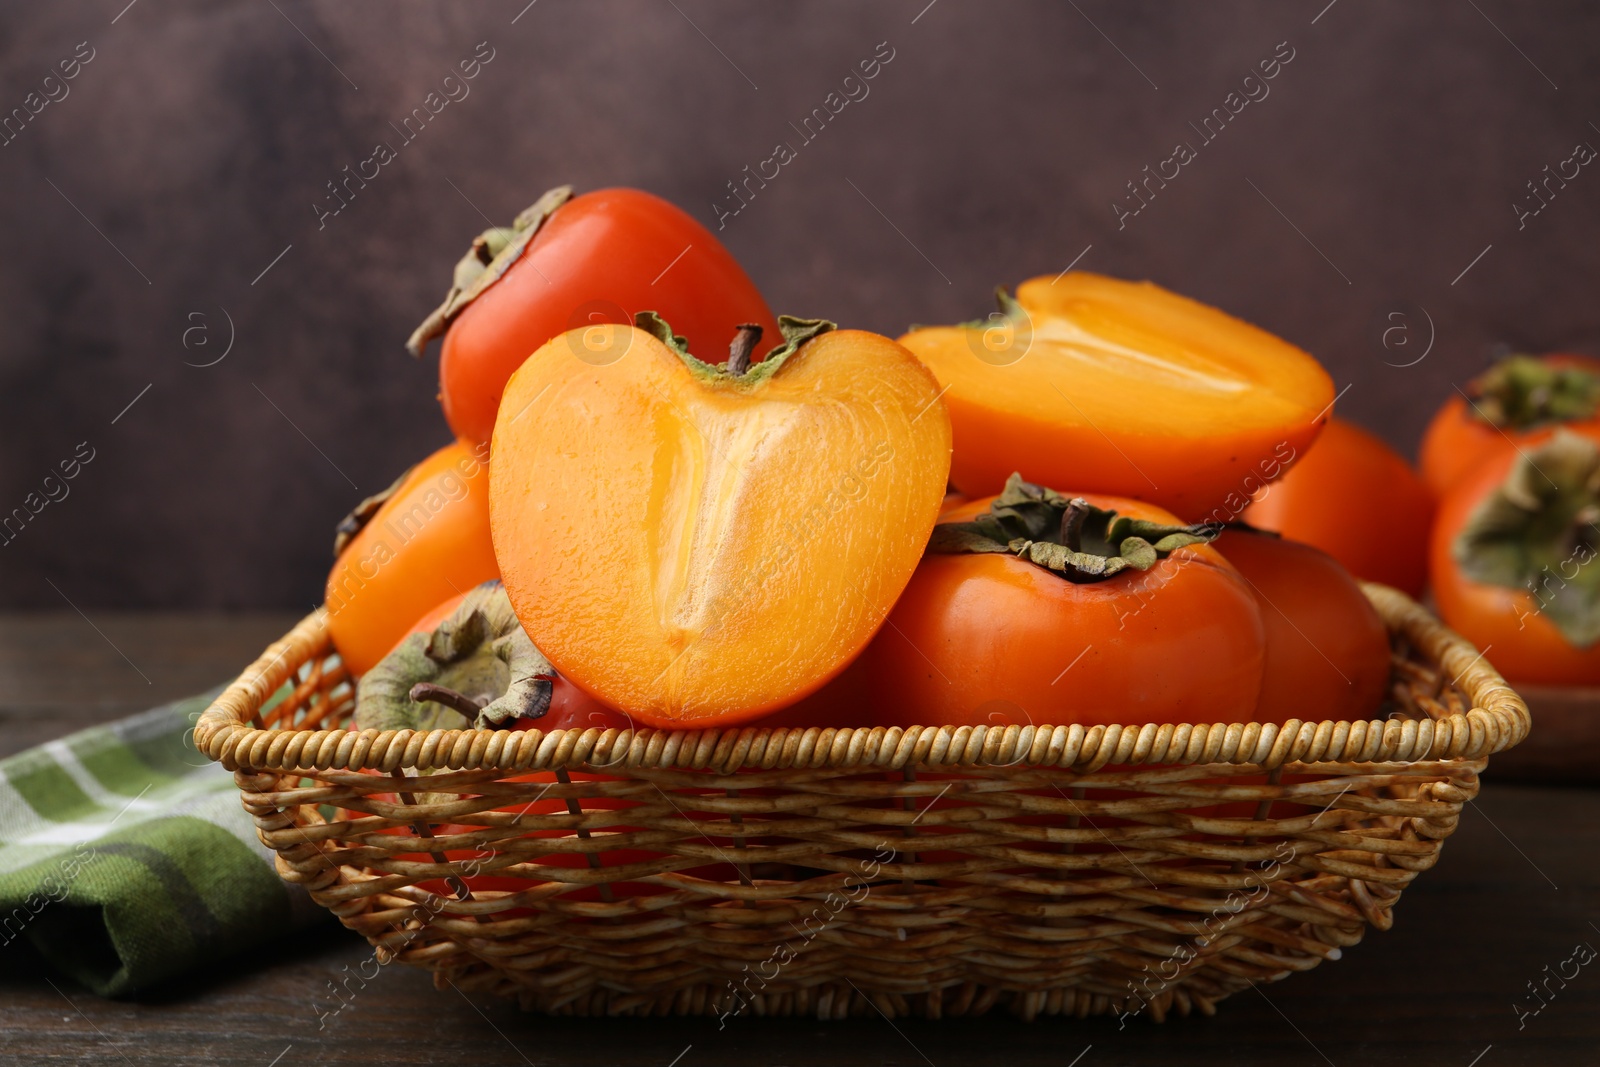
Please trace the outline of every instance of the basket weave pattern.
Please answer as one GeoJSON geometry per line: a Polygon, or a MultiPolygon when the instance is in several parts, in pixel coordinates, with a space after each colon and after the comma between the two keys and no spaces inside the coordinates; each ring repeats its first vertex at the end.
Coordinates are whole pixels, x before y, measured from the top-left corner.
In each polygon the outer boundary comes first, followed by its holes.
{"type": "Polygon", "coordinates": [[[196,746],[231,769],[281,873],[371,941],[380,956],[431,968],[439,985],[516,998],[533,1010],[579,1014],[962,1015],[1002,1008],[1019,1015],[1209,1011],[1225,995],[1334,959],[1370,927],[1389,928],[1401,889],[1435,863],[1490,754],[1518,743],[1530,728],[1525,705],[1474,649],[1397,591],[1367,586],[1394,639],[1393,711],[1385,721],[960,728],[350,732],[353,690],[316,612],[268,650],[200,719],[196,746]]]}

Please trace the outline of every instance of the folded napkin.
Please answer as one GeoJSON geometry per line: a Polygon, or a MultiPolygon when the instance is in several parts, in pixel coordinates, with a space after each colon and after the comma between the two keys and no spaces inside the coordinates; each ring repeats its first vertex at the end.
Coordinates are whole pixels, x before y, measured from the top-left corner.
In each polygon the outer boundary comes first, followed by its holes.
{"type": "Polygon", "coordinates": [[[0,969],[15,970],[23,954],[5,949],[20,938],[30,941],[45,962],[103,996],[123,995],[268,940],[327,915],[300,888],[282,883],[241,802],[231,774],[194,749],[189,731],[219,690],[88,729],[0,761],[0,969]]]}

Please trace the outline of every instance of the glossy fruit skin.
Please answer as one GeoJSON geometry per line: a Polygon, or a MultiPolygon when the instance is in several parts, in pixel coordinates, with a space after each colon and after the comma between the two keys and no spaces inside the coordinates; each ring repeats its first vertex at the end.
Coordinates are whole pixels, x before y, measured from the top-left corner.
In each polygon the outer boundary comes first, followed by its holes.
{"type": "Polygon", "coordinates": [[[1227,531],[1214,544],[1245,578],[1257,599],[1265,628],[1265,660],[1262,685],[1254,719],[1261,722],[1367,720],[1376,714],[1388,687],[1391,658],[1386,626],[1353,577],[1335,559],[1320,550],[1291,540],[1243,531],[1227,531]]]}
{"type": "Polygon", "coordinates": [[[349,670],[358,676],[373,666],[409,631],[411,622],[448,597],[500,576],[489,531],[487,467],[479,453],[458,442],[444,447],[421,462],[361,530],[349,541],[331,569],[325,592],[329,634],[349,670]]]}
{"type": "MultiPolygon", "coordinates": [[[[1520,447],[1525,450],[1546,440],[1553,432],[1553,426],[1538,427],[1530,430],[1499,429],[1476,417],[1467,401],[1459,392],[1447,399],[1429,423],[1420,446],[1419,463],[1421,478],[1436,499],[1442,498],[1454,485],[1489,460],[1520,447]]],[[[1540,357],[1542,362],[1555,367],[1572,367],[1600,374],[1600,360],[1572,354],[1553,354],[1540,357]]],[[[1569,429],[1581,426],[1600,430],[1600,418],[1567,425],[1569,429]]]]}
{"type": "MultiPolygon", "coordinates": [[[[568,729],[628,729],[637,726],[626,714],[608,706],[587,694],[563,677],[557,676],[552,682],[551,704],[545,715],[538,718],[517,718],[510,728],[517,731],[535,728],[545,731],[568,729]]],[[[468,594],[464,592],[450,598],[431,610],[414,624],[405,636],[431,631],[452,614],[468,594]]]]}
{"type": "MultiPolygon", "coordinates": [[[[1077,585],[1025,560],[1002,554],[927,555],[880,633],[862,656],[871,725],[1073,725],[1248,721],[1255,709],[1262,682],[1265,631],[1254,594],[1235,568],[1209,544],[1178,549],[1146,572],[1129,571],[1104,581],[1077,585]]],[[[1096,506],[1168,523],[1178,520],[1156,506],[1104,495],[1080,494],[1096,506]]],[[[941,516],[941,521],[965,521],[990,506],[984,498],[941,516]]]]}
{"type": "Polygon", "coordinates": [[[621,356],[594,366],[574,357],[563,336],[530,357],[508,386],[493,446],[491,525],[512,606],[537,647],[575,684],[651,727],[686,728],[737,724],[801,699],[842,670],[872,636],[915,568],[944,498],[949,458],[949,425],[932,376],[907,351],[886,337],[852,330],[823,332],[759,377],[735,378],[692,365],[644,330],[608,328],[621,356]],[[537,417],[510,415],[537,399],[537,417]]]}
{"type": "Polygon", "coordinates": [[[552,338],[574,328],[605,323],[630,324],[638,311],[656,310],[691,342],[691,350],[723,358],[736,326],[745,322],[763,326],[764,337],[756,352],[764,353],[780,340],[776,320],[752,281],[712,233],[677,206],[640,190],[613,187],[577,196],[553,212],[507,272],[455,318],[443,339],[440,358],[440,397],[446,419],[460,440],[478,443],[490,441],[505,383],[526,358],[552,338]]]}
{"type": "MultiPolygon", "coordinates": [[[[1487,659],[1510,683],[1582,686],[1600,684],[1600,643],[1585,649],[1575,648],[1539,609],[1539,603],[1528,590],[1475,582],[1463,575],[1453,555],[1454,542],[1479,505],[1502,484],[1521,454],[1513,450],[1492,457],[1475,471],[1458,481],[1440,502],[1430,549],[1430,579],[1438,612],[1443,622],[1484,652],[1487,659]]],[[[1600,442],[1600,428],[1568,423],[1567,429],[1600,442]]]]}
{"type": "Polygon", "coordinates": [[[1017,300],[1028,317],[1026,325],[918,328],[899,339],[930,367],[945,388],[955,437],[951,484],[968,497],[998,493],[1013,470],[1032,482],[1151,501],[1190,522],[1232,520],[1259,488],[1286,470],[1313,443],[1335,400],[1331,379],[1307,353],[1243,321],[1147,282],[1129,282],[1083,271],[1032,279],[1017,287],[1017,300]],[[991,350],[989,335],[1002,337],[991,350]]]}
{"type": "Polygon", "coordinates": [[[1433,497],[1405,460],[1377,436],[1349,422],[1332,418],[1314,445],[1277,483],[1271,485],[1243,512],[1243,521],[1323,550],[1358,578],[1392,586],[1419,598],[1426,584],[1428,544],[1434,509],[1433,497]]]}

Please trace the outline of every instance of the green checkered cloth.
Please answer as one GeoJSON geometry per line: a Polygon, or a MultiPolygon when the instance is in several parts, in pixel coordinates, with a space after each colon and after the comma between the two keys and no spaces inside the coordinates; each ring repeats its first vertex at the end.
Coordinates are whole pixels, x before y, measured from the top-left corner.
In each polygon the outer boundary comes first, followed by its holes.
{"type": "Polygon", "coordinates": [[[26,938],[46,963],[105,997],[127,994],[233,953],[254,947],[325,915],[300,888],[282,883],[241,802],[231,774],[193,748],[189,731],[219,690],[55,740],[0,762],[0,970],[16,971],[28,954],[14,943],[26,938]]]}

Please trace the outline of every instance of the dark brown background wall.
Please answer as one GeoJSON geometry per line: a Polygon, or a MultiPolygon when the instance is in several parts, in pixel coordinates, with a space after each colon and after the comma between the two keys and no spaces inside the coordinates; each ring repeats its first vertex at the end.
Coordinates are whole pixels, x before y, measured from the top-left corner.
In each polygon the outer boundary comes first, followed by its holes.
{"type": "Polygon", "coordinates": [[[434,354],[419,365],[401,351],[405,335],[440,295],[465,239],[554,184],[643,186],[678,202],[711,226],[726,182],[764,158],[881,41],[895,51],[882,73],[722,233],[777,308],[885,331],[985,313],[991,288],[1068,265],[1153,279],[1275,330],[1323,358],[1345,392],[1338,409],[1412,452],[1428,412],[1488,359],[1495,345],[1598,350],[1600,167],[1589,166],[1520,230],[1514,210],[1530,180],[1600,137],[1595,6],[1459,0],[1438,3],[1012,4],[648,2],[453,4],[255,0],[227,2],[9,4],[0,31],[0,110],[11,111],[84,41],[94,58],[0,153],[0,510],[9,511],[85,441],[95,457],[17,538],[0,549],[0,606],[309,606],[320,595],[333,523],[358,499],[448,437],[434,401],[434,354]],[[1111,206],[1146,164],[1154,165],[1283,41],[1295,58],[1195,161],[1120,230],[1111,206]],[[319,230],[313,204],[482,41],[494,60],[348,207],[319,230]]]}

